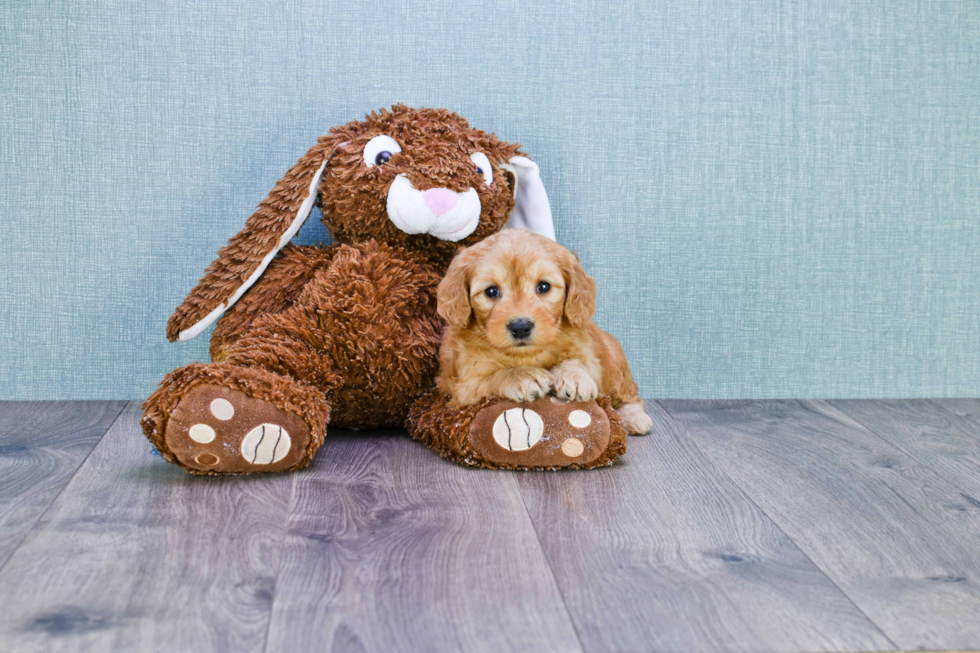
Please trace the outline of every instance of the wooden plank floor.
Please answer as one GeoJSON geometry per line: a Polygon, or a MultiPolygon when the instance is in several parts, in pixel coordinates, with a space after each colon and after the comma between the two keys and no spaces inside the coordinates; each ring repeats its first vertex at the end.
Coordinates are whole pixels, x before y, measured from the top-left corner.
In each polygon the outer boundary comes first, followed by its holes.
{"type": "Polygon", "coordinates": [[[811,651],[960,650],[980,648],[980,400],[873,401],[649,402],[655,432],[632,440],[625,460],[610,468],[588,472],[517,473],[467,469],[447,462],[399,432],[357,433],[333,431],[311,468],[291,475],[220,478],[192,477],[154,455],[138,428],[139,403],[109,402],[0,403],[0,650],[132,651],[811,651]]]}

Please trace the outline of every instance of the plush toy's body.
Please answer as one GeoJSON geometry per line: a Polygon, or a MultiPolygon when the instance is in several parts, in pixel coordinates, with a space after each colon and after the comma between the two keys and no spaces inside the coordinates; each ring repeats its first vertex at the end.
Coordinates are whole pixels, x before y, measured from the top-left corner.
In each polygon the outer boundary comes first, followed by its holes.
{"type": "MultiPolygon", "coordinates": [[[[405,424],[414,402],[433,388],[443,323],[436,313],[436,288],[455,252],[500,230],[508,221],[553,236],[550,211],[535,165],[520,155],[518,148],[470,127],[449,111],[397,107],[330,131],[286,174],[217,259],[167,324],[170,339],[192,339],[220,317],[211,341],[212,364],[192,364],[170,373],[144,405],[143,430],[165,458],[195,473],[243,473],[292,470],[307,465],[325,438],[327,424],[366,428],[405,424]],[[327,248],[287,245],[316,203],[336,242],[327,248]]],[[[487,466],[522,466],[511,451],[500,463],[469,451],[467,433],[422,431],[412,433],[454,460],[487,466]],[[453,437],[453,445],[439,446],[441,437],[453,437]]],[[[615,416],[596,439],[595,464],[606,463],[621,453],[615,416]]],[[[418,424],[452,423],[448,408],[434,403],[428,416],[423,402],[414,408],[418,424]]],[[[560,453],[523,467],[588,466],[589,453],[565,458],[560,453]]]]}
{"type": "Polygon", "coordinates": [[[331,424],[360,428],[403,425],[410,406],[421,391],[411,392],[411,388],[429,388],[437,371],[436,352],[443,325],[433,310],[435,288],[445,271],[445,262],[432,260],[401,247],[371,241],[352,244],[336,244],[326,248],[288,246],[255,287],[222,319],[211,338],[211,360],[252,368],[261,368],[301,380],[331,398],[331,424]]]}

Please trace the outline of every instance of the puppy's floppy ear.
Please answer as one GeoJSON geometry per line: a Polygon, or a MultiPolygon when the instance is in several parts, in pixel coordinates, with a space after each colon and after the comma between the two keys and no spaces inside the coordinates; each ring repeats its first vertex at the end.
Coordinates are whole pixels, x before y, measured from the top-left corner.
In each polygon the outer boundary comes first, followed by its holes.
{"type": "Polygon", "coordinates": [[[574,327],[583,328],[591,318],[595,310],[596,285],[593,279],[586,274],[580,261],[574,253],[566,250],[561,258],[561,262],[566,282],[566,295],[564,307],[565,316],[574,327]]]}
{"type": "Polygon", "coordinates": [[[469,267],[475,256],[471,247],[460,252],[452,261],[443,280],[439,284],[437,290],[437,312],[451,326],[457,328],[465,328],[469,322],[472,311],[469,295],[468,276],[469,267]]]}
{"type": "Polygon", "coordinates": [[[516,156],[500,166],[515,176],[514,196],[515,204],[505,228],[524,228],[555,241],[555,234],[549,200],[539,174],[539,169],[536,163],[525,157],[516,156]]]}
{"type": "Polygon", "coordinates": [[[205,275],[168,320],[167,335],[170,340],[188,341],[200,334],[229,308],[257,281],[273,258],[299,231],[315,204],[322,174],[339,143],[339,136],[334,135],[321,138],[279,181],[239,232],[218,253],[218,257],[206,270],[205,275]]]}

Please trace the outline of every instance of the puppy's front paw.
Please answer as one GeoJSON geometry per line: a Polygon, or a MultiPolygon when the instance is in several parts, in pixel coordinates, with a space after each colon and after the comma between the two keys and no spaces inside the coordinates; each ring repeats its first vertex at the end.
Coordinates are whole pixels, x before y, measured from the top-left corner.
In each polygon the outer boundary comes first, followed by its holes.
{"type": "Polygon", "coordinates": [[[597,383],[585,369],[577,365],[560,365],[552,370],[554,379],[553,387],[556,395],[561,399],[585,402],[594,400],[598,395],[597,383]]]}
{"type": "Polygon", "coordinates": [[[541,368],[522,368],[513,371],[509,378],[500,384],[497,394],[503,398],[518,402],[529,402],[548,395],[552,386],[552,374],[541,368]]]}

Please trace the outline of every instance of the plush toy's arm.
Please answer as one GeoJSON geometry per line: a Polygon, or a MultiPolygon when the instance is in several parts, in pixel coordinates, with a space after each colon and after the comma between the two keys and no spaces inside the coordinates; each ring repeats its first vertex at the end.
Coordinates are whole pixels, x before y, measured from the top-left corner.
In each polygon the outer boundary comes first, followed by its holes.
{"type": "Polygon", "coordinates": [[[334,145],[332,137],[324,137],[293,166],[259,205],[242,230],[230,239],[229,243],[218,252],[218,258],[208,267],[204,276],[171,317],[167,326],[167,336],[171,341],[192,339],[198,335],[241,297],[260,277],[275,255],[299,230],[315,203],[319,181],[334,145]]]}
{"type": "Polygon", "coordinates": [[[210,349],[212,360],[221,360],[224,348],[247,332],[255,320],[261,316],[278,314],[287,309],[299,298],[305,286],[314,276],[317,271],[330,263],[338,245],[324,247],[287,245],[272,262],[260,280],[232,307],[219,320],[211,338],[210,349]]]}

